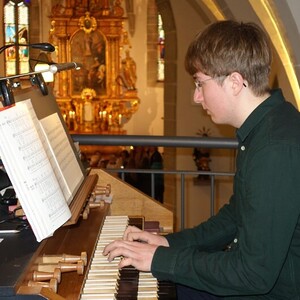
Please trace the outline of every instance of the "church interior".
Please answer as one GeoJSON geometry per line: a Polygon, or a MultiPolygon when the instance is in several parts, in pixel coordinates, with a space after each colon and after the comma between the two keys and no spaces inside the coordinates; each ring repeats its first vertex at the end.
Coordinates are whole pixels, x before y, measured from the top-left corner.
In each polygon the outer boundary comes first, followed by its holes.
{"type": "MultiPolygon", "coordinates": [[[[83,66],[78,70],[70,70],[52,75],[52,82],[47,83],[52,90],[70,133],[103,135],[108,134],[118,135],[155,136],[204,136],[231,138],[235,137],[234,129],[224,125],[215,125],[200,107],[193,102],[194,83],[184,69],[184,58],[187,46],[192,38],[208,24],[215,20],[230,19],[255,22],[262,26],[272,38],[274,50],[274,59],[270,83],[271,88],[281,86],[287,99],[298,108],[300,99],[299,90],[299,18],[297,18],[298,2],[294,0],[282,1],[256,1],[250,0],[237,2],[233,0],[205,1],[201,0],[195,1],[150,0],[144,1],[125,0],[121,1],[54,1],[33,0],[24,2],[30,9],[27,27],[30,35],[30,43],[48,42],[54,45],[56,51],[49,53],[28,47],[31,68],[42,66],[41,62],[54,63],[76,62],[83,66]]],[[[172,149],[160,147],[166,169],[196,169],[193,157],[193,149],[183,148],[172,149]]],[[[234,170],[234,151],[226,149],[210,149],[210,169],[230,172],[234,170]]],[[[81,145],[82,153],[89,157],[89,163],[100,165],[102,156],[106,162],[123,147],[81,145]]],[[[175,211],[178,206],[178,191],[171,182],[166,182],[165,206],[175,211]]],[[[217,209],[226,202],[231,191],[231,180],[221,183],[217,195],[218,200],[217,209]]],[[[198,205],[190,202],[187,212],[188,226],[192,226],[207,217],[207,213],[195,217],[191,213],[198,205]]],[[[192,179],[188,181],[191,198],[208,188],[204,186],[194,186],[192,179]]],[[[9,63],[2,53],[0,71],[3,76],[9,75],[9,63]]],[[[19,73],[29,72],[27,60],[27,69],[20,69],[19,73]]],[[[26,78],[22,79],[22,86],[28,85],[26,78]]],[[[24,31],[20,30],[19,37],[24,39],[24,31]]],[[[8,43],[2,35],[2,45],[8,43]]],[[[11,1],[1,1],[3,6],[11,1]]],[[[4,23],[0,25],[4,33],[4,23]]]]}
{"type": "MultiPolygon", "coordinates": [[[[287,99],[298,107],[300,101],[298,80],[299,74],[299,21],[296,14],[298,2],[294,0],[282,1],[243,1],[237,4],[235,0],[220,1],[180,1],[162,0],[134,1],[130,0],[118,1],[39,1],[31,0],[29,5],[30,9],[28,28],[30,35],[30,43],[50,42],[54,45],[56,51],[49,53],[28,47],[32,66],[43,66],[36,60],[58,63],[76,62],[82,65],[82,69],[56,73],[49,84],[53,92],[70,133],[160,136],[203,136],[235,138],[234,129],[224,125],[215,125],[200,107],[193,102],[194,83],[184,69],[184,58],[187,46],[192,38],[206,25],[215,20],[232,19],[245,22],[250,21],[260,24],[269,34],[274,44],[274,58],[270,86],[282,88],[287,99]],[[186,15],[179,12],[185,11],[186,15]],[[113,15],[113,21],[109,18],[113,15]]],[[[165,169],[196,169],[192,149],[181,148],[173,149],[160,147],[160,151],[163,155],[165,169]]],[[[210,169],[230,172],[234,170],[234,151],[226,149],[210,149],[210,169]]],[[[94,165],[101,163],[101,156],[107,163],[112,153],[116,154],[121,149],[107,145],[99,147],[82,145],[82,152],[87,155],[94,165]]],[[[178,192],[174,187],[173,182],[166,182],[165,205],[175,211],[178,206],[178,192]]],[[[231,183],[220,183],[217,209],[226,202],[231,191],[231,183]]],[[[207,217],[207,213],[196,217],[190,214],[198,206],[192,202],[187,212],[188,226],[192,226],[207,217]]],[[[187,180],[192,198],[207,187],[195,186],[191,180],[187,180]]],[[[2,75],[7,75],[5,57],[2,53],[0,69],[2,75]]],[[[2,45],[7,43],[2,35],[2,45]]],[[[23,85],[28,84],[25,77],[23,85]]],[[[8,1],[1,1],[3,5],[8,1]]]]}
{"type": "MultiPolygon", "coordinates": [[[[29,80],[28,76],[21,77],[20,85],[11,87],[17,90],[35,85],[42,86],[53,94],[66,127],[70,134],[88,135],[145,136],[235,138],[235,129],[225,125],[215,125],[199,104],[194,103],[193,96],[195,87],[192,79],[185,70],[184,59],[188,45],[195,35],[209,24],[217,20],[233,19],[242,22],[253,22],[259,24],[271,38],[274,55],[270,81],[271,88],[282,88],[285,98],[300,109],[300,20],[299,16],[300,4],[298,0],[162,0],[43,0],[13,1],[1,0],[1,46],[12,43],[29,44],[28,48],[19,46],[17,58],[10,47],[0,54],[0,81],[6,77],[33,72],[50,65],[76,63],[80,68],[66,66],[66,71],[52,72],[50,79],[36,77],[38,82],[29,80]],[[11,10],[15,13],[15,9],[19,15],[18,41],[15,32],[9,33],[10,20],[5,14],[11,10]],[[37,43],[49,43],[54,46],[54,51],[48,52],[29,46],[37,43]],[[22,19],[22,11],[15,8],[23,6],[28,10],[28,23],[22,19]]],[[[180,222],[180,178],[165,176],[164,202],[157,207],[144,196],[139,204],[126,203],[116,208],[123,210],[130,209],[138,214],[138,209],[148,211],[149,215],[160,214],[167,230],[174,226],[178,229],[180,222]],[[165,220],[165,214],[172,217],[172,223],[165,220]]],[[[186,179],[187,200],[185,211],[186,227],[192,227],[207,219],[211,212],[210,201],[210,186],[206,183],[197,183],[193,175],[186,179]]],[[[196,170],[193,148],[178,148],[158,147],[163,159],[163,168],[167,170],[196,170]]],[[[106,145],[80,145],[80,152],[91,167],[101,168],[103,160],[107,164],[125,149],[130,151],[129,147],[106,145]]],[[[209,149],[209,170],[224,172],[235,172],[235,149],[209,149]]],[[[215,212],[227,202],[232,192],[232,177],[217,180],[215,212]]],[[[115,196],[125,197],[115,178],[99,170],[104,182],[111,180],[116,186],[115,196]]],[[[133,199],[138,198],[136,190],[127,193],[133,199]]],[[[51,245],[44,248],[50,251],[51,245]]]]}

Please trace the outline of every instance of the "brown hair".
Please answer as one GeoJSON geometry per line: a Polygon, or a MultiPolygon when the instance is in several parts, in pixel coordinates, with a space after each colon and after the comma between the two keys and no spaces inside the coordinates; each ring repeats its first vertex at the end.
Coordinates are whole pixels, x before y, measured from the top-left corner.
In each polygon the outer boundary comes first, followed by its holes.
{"type": "Polygon", "coordinates": [[[200,71],[205,74],[214,77],[230,74],[234,72],[240,73],[257,96],[262,95],[269,90],[269,76],[272,59],[272,52],[268,36],[260,27],[253,23],[241,23],[230,20],[219,21],[210,25],[202,32],[197,35],[191,43],[187,51],[185,59],[185,68],[189,74],[194,75],[200,71]]]}

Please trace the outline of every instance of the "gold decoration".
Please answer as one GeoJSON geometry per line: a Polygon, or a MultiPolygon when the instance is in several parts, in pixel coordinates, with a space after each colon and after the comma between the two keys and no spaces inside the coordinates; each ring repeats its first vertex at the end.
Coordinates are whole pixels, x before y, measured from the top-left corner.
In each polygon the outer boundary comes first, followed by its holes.
{"type": "Polygon", "coordinates": [[[94,89],[87,88],[83,89],[83,90],[81,94],[81,99],[85,100],[89,99],[87,100],[92,100],[95,96],[96,98],[96,93],[94,89]]]}
{"type": "Polygon", "coordinates": [[[73,61],[82,64],[81,70],[72,70],[55,74],[54,93],[67,125],[71,133],[113,133],[124,134],[123,125],[128,122],[139,107],[140,100],[137,95],[136,63],[127,49],[131,48],[127,32],[124,29],[126,20],[120,1],[101,0],[97,1],[64,1],[59,1],[63,6],[52,10],[50,37],[51,41],[55,42],[56,52],[56,61],[61,62],[73,61]]]}
{"type": "Polygon", "coordinates": [[[85,17],[83,16],[79,18],[79,26],[84,32],[88,34],[97,29],[97,23],[95,18],[94,17],[90,17],[90,13],[88,12],[86,12],[85,15],[85,17]]]}

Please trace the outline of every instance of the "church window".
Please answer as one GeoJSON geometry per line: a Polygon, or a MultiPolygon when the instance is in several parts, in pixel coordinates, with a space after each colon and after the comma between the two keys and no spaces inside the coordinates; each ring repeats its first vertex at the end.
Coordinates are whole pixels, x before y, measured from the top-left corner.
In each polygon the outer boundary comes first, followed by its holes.
{"type": "Polygon", "coordinates": [[[157,59],[158,63],[157,72],[157,80],[161,82],[162,81],[164,81],[164,68],[165,48],[165,34],[164,32],[162,19],[160,14],[158,14],[158,35],[157,54],[157,59]]]}
{"type": "Polygon", "coordinates": [[[5,45],[12,44],[16,44],[16,45],[9,47],[5,50],[5,70],[6,76],[25,73],[29,72],[29,48],[17,44],[27,44],[29,41],[29,7],[30,1],[10,0],[5,2],[4,9],[4,31],[5,45]]]}

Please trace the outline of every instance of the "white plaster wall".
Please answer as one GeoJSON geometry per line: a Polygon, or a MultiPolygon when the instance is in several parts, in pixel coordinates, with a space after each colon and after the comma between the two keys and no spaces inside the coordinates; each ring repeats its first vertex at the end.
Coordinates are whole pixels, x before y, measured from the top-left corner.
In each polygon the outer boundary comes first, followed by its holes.
{"type": "MultiPolygon", "coordinates": [[[[229,137],[234,137],[234,129],[227,126],[219,126],[215,125],[203,110],[201,106],[197,105],[193,102],[194,85],[192,78],[184,69],[184,60],[187,48],[194,36],[205,26],[202,21],[198,13],[185,1],[179,1],[173,0],[171,3],[175,18],[178,41],[178,57],[177,74],[178,78],[177,93],[177,135],[182,136],[195,136],[199,129],[208,128],[211,136],[216,137],[222,136],[229,137]],[[180,12],[185,11],[184,15],[180,12]]],[[[186,211],[185,215],[187,227],[192,227],[207,219],[210,215],[211,210],[210,203],[210,185],[194,185],[194,179],[195,175],[187,178],[186,191],[186,211]]],[[[219,151],[221,150],[211,150],[211,157],[212,161],[210,165],[212,171],[232,171],[234,167],[232,158],[234,153],[233,150],[219,151]]],[[[224,203],[228,201],[232,188],[231,180],[228,184],[228,179],[224,179],[218,178],[215,192],[217,197],[216,210],[220,208],[224,203]]],[[[177,169],[184,170],[196,170],[192,155],[193,149],[178,149],[177,156],[177,169]]],[[[177,202],[177,207],[180,208],[180,200],[178,196],[177,202]]],[[[181,193],[178,187],[178,195],[181,193]]]]}
{"type": "Polygon", "coordinates": [[[286,4],[288,5],[293,16],[293,19],[294,21],[297,25],[298,31],[298,35],[300,32],[300,20],[299,16],[300,10],[300,1],[298,0],[286,0],[286,4]]]}
{"type": "Polygon", "coordinates": [[[164,130],[163,125],[164,108],[163,97],[163,86],[159,85],[156,87],[151,87],[147,86],[147,1],[143,0],[134,0],[134,10],[136,21],[135,32],[133,36],[129,36],[132,44],[131,55],[135,60],[137,65],[137,82],[138,96],[140,99],[140,103],[139,110],[134,115],[130,121],[125,125],[124,129],[127,130],[127,134],[136,135],[163,135],[164,130]]]}

